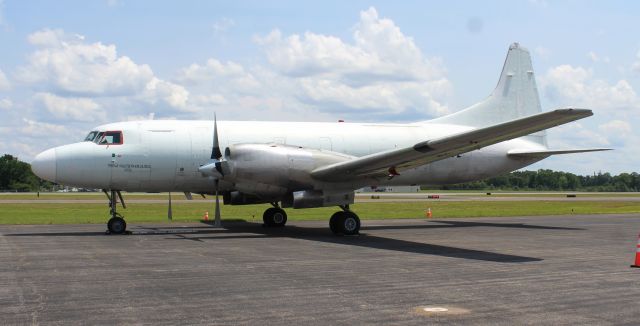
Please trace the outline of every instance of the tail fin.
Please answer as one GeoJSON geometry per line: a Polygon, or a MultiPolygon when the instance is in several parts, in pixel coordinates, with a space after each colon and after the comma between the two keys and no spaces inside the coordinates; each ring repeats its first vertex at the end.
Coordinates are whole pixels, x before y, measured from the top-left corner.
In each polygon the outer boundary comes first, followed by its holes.
{"type": "MultiPolygon", "coordinates": [[[[530,55],[528,50],[522,47],[517,42],[510,46],[500,78],[496,87],[488,98],[470,107],[447,116],[432,120],[435,123],[442,123],[459,124],[477,127],[484,127],[528,116],[542,112],[530,55]]],[[[529,140],[547,146],[545,130],[525,137],[529,140]]]]}

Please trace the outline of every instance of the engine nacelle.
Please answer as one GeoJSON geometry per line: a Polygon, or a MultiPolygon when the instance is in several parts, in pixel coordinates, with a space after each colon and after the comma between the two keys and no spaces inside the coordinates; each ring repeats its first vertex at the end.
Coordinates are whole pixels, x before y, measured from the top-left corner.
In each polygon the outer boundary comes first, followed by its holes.
{"type": "Polygon", "coordinates": [[[310,176],[310,172],[319,167],[352,159],[354,157],[337,153],[278,144],[239,144],[231,146],[225,150],[225,159],[228,163],[229,173],[224,175],[223,180],[234,183],[235,189],[243,193],[256,195],[261,198],[283,198],[287,193],[303,189],[313,189],[315,182],[310,176]]]}
{"type": "Polygon", "coordinates": [[[302,208],[310,208],[332,206],[337,206],[353,204],[355,195],[353,191],[345,192],[325,192],[317,190],[306,190],[302,191],[297,191],[290,194],[282,200],[282,205],[284,208],[291,207],[295,209],[302,208]]]}
{"type": "Polygon", "coordinates": [[[247,194],[237,191],[227,192],[223,194],[223,204],[228,205],[250,205],[255,204],[270,203],[269,199],[263,199],[255,195],[247,194]]]}

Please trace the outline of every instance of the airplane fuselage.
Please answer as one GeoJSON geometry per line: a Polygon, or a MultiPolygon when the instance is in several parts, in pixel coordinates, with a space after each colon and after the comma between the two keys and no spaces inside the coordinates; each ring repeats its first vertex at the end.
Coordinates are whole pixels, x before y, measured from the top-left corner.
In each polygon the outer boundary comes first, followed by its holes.
{"type": "MultiPolygon", "coordinates": [[[[198,193],[212,193],[212,178],[202,174],[198,168],[209,161],[212,147],[212,123],[208,121],[153,120],[113,123],[98,127],[96,131],[122,131],[122,144],[102,145],[88,141],[53,148],[56,158],[55,181],[63,184],[89,188],[117,189],[127,191],[184,191],[198,193]]],[[[229,121],[218,123],[221,147],[245,143],[258,144],[269,143],[342,153],[358,157],[374,153],[410,146],[424,139],[431,139],[466,131],[471,127],[425,123],[399,124],[268,122],[243,122],[229,121]]],[[[520,138],[501,143],[413,169],[392,178],[367,180],[365,184],[349,184],[344,187],[357,186],[448,184],[480,179],[517,169],[535,162],[538,159],[519,159],[507,157],[507,151],[514,148],[540,148],[538,144],[520,138]]],[[[232,190],[230,184],[222,184],[220,190],[232,190]]]]}

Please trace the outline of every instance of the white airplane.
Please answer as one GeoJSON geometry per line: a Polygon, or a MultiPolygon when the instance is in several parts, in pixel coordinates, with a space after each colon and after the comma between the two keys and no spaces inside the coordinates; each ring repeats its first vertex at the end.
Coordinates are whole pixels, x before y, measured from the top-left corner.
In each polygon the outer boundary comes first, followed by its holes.
{"type": "Polygon", "coordinates": [[[151,192],[184,192],[188,199],[192,193],[216,195],[216,221],[219,222],[219,192],[223,195],[223,204],[238,205],[270,203],[274,206],[264,212],[263,219],[266,226],[285,226],[287,215],[283,208],[304,208],[338,206],[342,209],[330,217],[330,228],[335,234],[353,235],[360,231],[360,219],[348,206],[354,202],[354,190],[367,186],[441,184],[450,184],[482,179],[522,168],[552,155],[607,150],[603,149],[552,150],[548,148],[544,130],[593,115],[590,110],[567,108],[542,113],[529,52],[515,42],[510,48],[497,86],[488,98],[464,110],[434,120],[405,124],[355,123],[220,121],[191,121],[159,120],[119,122],[96,127],[83,141],[49,149],[37,155],[32,164],[33,171],[42,178],[57,183],[79,187],[103,189],[110,201],[111,217],[107,224],[110,233],[118,234],[126,232],[126,222],[116,210],[118,199],[125,206],[120,191],[151,192]]]}

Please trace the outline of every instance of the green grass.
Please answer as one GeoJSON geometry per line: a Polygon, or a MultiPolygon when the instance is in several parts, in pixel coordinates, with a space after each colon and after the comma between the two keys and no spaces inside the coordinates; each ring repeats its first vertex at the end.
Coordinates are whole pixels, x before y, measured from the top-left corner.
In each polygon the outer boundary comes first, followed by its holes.
{"type": "MultiPolygon", "coordinates": [[[[352,209],[363,219],[424,218],[424,213],[427,208],[432,208],[433,218],[457,217],[558,215],[577,214],[603,214],[640,213],[640,202],[632,201],[595,201],[583,202],[531,201],[506,201],[490,202],[486,201],[438,202],[400,202],[360,203],[352,205],[352,209]]],[[[108,218],[108,208],[106,204],[75,203],[67,204],[28,204],[0,203],[0,224],[65,224],[88,223],[105,223],[108,218]]],[[[118,208],[129,222],[167,222],[167,204],[143,204],[130,204],[127,209],[118,208]]],[[[205,211],[209,211],[209,216],[213,220],[213,203],[208,201],[173,204],[173,221],[200,221],[205,211]]],[[[261,221],[263,211],[270,205],[251,205],[247,206],[221,206],[223,219],[237,219],[249,221],[261,221]]],[[[290,220],[326,220],[338,209],[335,207],[296,210],[286,209],[290,220]]]]}

